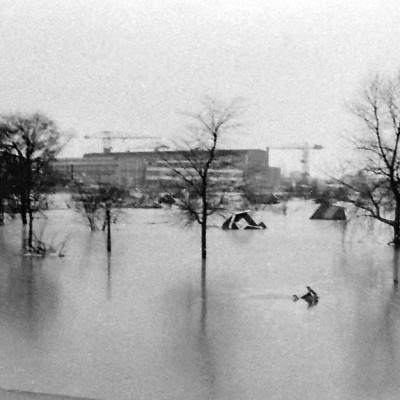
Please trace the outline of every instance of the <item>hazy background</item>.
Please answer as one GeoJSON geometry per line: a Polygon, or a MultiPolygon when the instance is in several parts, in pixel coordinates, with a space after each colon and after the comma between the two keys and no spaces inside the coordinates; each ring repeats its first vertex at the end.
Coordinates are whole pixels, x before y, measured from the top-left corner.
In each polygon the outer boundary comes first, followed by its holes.
{"type": "MultiPolygon", "coordinates": [[[[397,0],[359,0],[355,1],[315,0],[271,1],[228,0],[170,0],[166,1],[98,0],[0,0],[0,112],[40,110],[58,121],[62,129],[75,131],[76,137],[64,151],[63,156],[79,156],[88,151],[102,151],[101,141],[79,139],[84,135],[106,130],[116,130],[139,135],[160,135],[165,139],[184,129],[185,121],[176,111],[196,109],[199,99],[206,94],[224,99],[243,97],[247,106],[245,134],[235,146],[260,148],[306,142],[322,144],[326,150],[312,152],[311,173],[330,169],[338,155],[346,156],[348,150],[341,136],[353,126],[346,107],[364,80],[379,71],[393,71],[400,66],[400,5],[397,0]]],[[[300,151],[271,151],[271,164],[283,167],[285,171],[300,167],[300,151]]],[[[139,149],[143,145],[139,142],[121,143],[113,142],[114,150],[139,149]]]]}

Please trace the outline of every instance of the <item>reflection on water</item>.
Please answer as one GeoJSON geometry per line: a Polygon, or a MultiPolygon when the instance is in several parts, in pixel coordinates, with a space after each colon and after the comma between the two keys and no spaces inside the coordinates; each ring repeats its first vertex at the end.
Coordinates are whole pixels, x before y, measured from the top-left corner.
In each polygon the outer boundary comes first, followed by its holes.
{"type": "MultiPolygon", "coordinates": [[[[216,368],[213,351],[212,350],[212,344],[208,336],[207,327],[207,294],[205,282],[202,278],[201,287],[201,308],[199,324],[198,337],[199,366],[201,375],[208,388],[208,398],[211,399],[216,398],[216,368]]],[[[206,261],[202,259],[202,267],[206,269],[206,261]]]]}
{"type": "Polygon", "coordinates": [[[66,211],[50,213],[50,224],[73,233],[66,247],[64,258],[48,258],[21,257],[19,221],[15,221],[0,229],[0,352],[0,387],[105,399],[129,400],[133,399],[244,400],[272,399],[395,400],[400,390],[400,293],[393,281],[398,275],[399,252],[394,252],[385,233],[377,237],[364,226],[308,220],[312,210],[311,205],[288,206],[287,215],[260,212],[255,217],[269,225],[265,232],[209,230],[209,257],[206,264],[200,260],[199,232],[174,225],[153,223],[168,218],[163,210],[131,210],[124,221],[113,226],[113,254],[107,254],[103,232],[92,233],[66,211]],[[292,302],[292,294],[303,294],[309,285],[318,293],[320,300],[316,306],[308,308],[304,301],[292,302]],[[201,279],[203,266],[207,272],[207,280],[201,279]]]}
{"type": "Polygon", "coordinates": [[[399,333],[398,328],[399,310],[399,294],[397,286],[393,286],[392,290],[386,293],[383,301],[379,303],[377,293],[359,293],[357,306],[359,317],[355,326],[355,335],[352,352],[355,370],[355,391],[362,391],[371,398],[395,398],[398,394],[398,377],[400,373],[399,333]]]}
{"type": "Polygon", "coordinates": [[[20,265],[11,265],[7,272],[7,278],[2,289],[1,303],[0,307],[2,320],[10,322],[15,328],[17,332],[25,337],[25,340],[40,340],[41,334],[48,326],[52,321],[57,312],[58,300],[58,296],[56,284],[43,272],[42,267],[43,260],[40,258],[26,257],[20,256],[13,261],[20,260],[20,265]]]}
{"type": "Polygon", "coordinates": [[[112,285],[111,266],[111,253],[109,252],[107,252],[107,292],[107,299],[109,299],[110,300],[112,296],[112,285]]]}

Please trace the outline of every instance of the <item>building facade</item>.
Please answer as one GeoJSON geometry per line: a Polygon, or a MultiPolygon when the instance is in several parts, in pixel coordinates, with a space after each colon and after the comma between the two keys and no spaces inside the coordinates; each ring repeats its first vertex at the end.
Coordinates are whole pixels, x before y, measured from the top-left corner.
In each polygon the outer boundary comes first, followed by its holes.
{"type": "MultiPolygon", "coordinates": [[[[173,151],[158,152],[154,151],[142,151],[138,152],[108,153],[89,153],[80,158],[68,158],[58,159],[53,163],[55,170],[65,176],[69,176],[76,180],[91,184],[111,184],[125,187],[129,189],[137,188],[142,189],[156,189],[166,185],[173,185],[178,178],[171,169],[171,164],[176,163],[180,168],[187,169],[183,163],[185,159],[183,152],[173,151]]],[[[264,193],[271,193],[277,190],[280,184],[280,169],[269,166],[268,154],[265,150],[253,149],[242,149],[238,150],[217,150],[215,166],[211,169],[210,174],[211,179],[222,181],[226,184],[231,183],[232,188],[239,185],[246,185],[249,189],[264,193]]]]}

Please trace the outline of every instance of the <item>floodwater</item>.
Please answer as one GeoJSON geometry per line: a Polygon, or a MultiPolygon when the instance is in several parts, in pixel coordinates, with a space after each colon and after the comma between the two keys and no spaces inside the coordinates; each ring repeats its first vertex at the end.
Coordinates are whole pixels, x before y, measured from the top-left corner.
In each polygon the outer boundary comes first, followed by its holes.
{"type": "Polygon", "coordinates": [[[374,227],[362,220],[350,223],[308,220],[316,205],[298,202],[289,204],[287,215],[264,211],[253,214],[257,222],[263,220],[269,228],[264,231],[226,231],[216,228],[209,228],[209,251],[206,294],[202,297],[200,277],[200,239],[198,229],[172,223],[171,213],[163,210],[127,210],[112,228],[113,248],[111,257],[107,257],[103,232],[91,233],[79,217],[69,210],[48,212],[49,220],[37,220],[36,224],[48,241],[67,241],[64,258],[48,257],[44,259],[20,256],[20,221],[12,221],[0,229],[0,387],[11,389],[111,400],[194,400],[337,399],[388,400],[400,398],[400,292],[393,283],[393,249],[387,245],[391,234],[379,225],[374,227]],[[304,294],[307,284],[319,293],[320,302],[311,308],[304,301],[292,302],[292,294],[304,294]]]}

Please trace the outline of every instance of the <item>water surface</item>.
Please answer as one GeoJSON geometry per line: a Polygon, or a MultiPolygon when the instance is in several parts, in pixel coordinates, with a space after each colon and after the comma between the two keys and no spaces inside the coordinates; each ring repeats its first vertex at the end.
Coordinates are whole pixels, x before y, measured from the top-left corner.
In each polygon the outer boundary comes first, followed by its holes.
{"type": "Polygon", "coordinates": [[[393,249],[386,245],[391,234],[379,226],[373,231],[365,220],[345,225],[340,222],[308,220],[315,206],[300,202],[289,204],[287,216],[271,212],[256,212],[253,218],[266,222],[267,231],[225,231],[215,228],[209,229],[209,251],[206,298],[200,292],[200,232],[171,222],[171,214],[163,210],[128,210],[113,228],[113,253],[107,257],[103,232],[91,233],[78,216],[67,210],[49,212],[49,221],[39,220],[36,225],[47,240],[60,241],[67,237],[66,257],[41,259],[19,256],[20,222],[16,219],[0,229],[0,387],[105,399],[221,400],[308,399],[399,399],[400,393],[400,295],[393,283],[393,249]],[[305,302],[292,302],[292,294],[304,294],[306,285],[313,287],[321,297],[317,306],[309,308],[305,302]]]}

